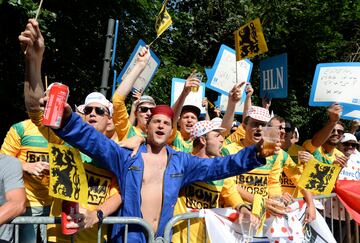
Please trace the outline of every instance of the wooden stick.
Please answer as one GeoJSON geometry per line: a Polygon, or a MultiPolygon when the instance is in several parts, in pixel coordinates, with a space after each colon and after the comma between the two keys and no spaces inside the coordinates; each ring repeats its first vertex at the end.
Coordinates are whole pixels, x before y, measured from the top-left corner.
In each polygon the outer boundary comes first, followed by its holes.
{"type": "MultiPolygon", "coordinates": [[[[42,6],[43,0],[40,0],[40,3],[38,8],[37,11],[35,18],[35,20],[37,20],[40,13],[41,8],[42,6]]],[[[24,50],[24,55],[26,55],[28,48],[28,47],[27,45],[25,52],[24,50]]]]}
{"type": "Polygon", "coordinates": [[[48,86],[47,74],[46,76],[45,74],[45,90],[47,90],[48,86]]]}

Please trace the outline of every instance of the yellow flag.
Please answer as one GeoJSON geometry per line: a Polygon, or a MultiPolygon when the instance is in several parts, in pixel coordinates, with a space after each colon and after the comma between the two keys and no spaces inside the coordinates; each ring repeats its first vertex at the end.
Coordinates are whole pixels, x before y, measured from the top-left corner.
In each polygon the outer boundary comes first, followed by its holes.
{"type": "Polygon", "coordinates": [[[251,21],[234,32],[235,39],[236,59],[237,61],[264,53],[268,51],[267,45],[262,31],[262,27],[259,18],[255,18],[257,19],[251,21]]]}
{"type": "Polygon", "coordinates": [[[266,217],[265,198],[260,194],[254,194],[254,199],[253,203],[252,214],[260,218],[260,225],[258,229],[257,230],[256,235],[263,231],[263,227],[265,222],[266,217]]]}
{"type": "Polygon", "coordinates": [[[61,145],[49,143],[49,154],[50,176],[49,195],[58,198],[69,201],[73,201],[78,202],[82,204],[87,204],[88,192],[88,186],[84,168],[79,151],[77,149],[68,147],[64,145],[61,145]]]}
{"type": "Polygon", "coordinates": [[[298,187],[305,189],[315,194],[320,194],[327,195],[331,194],[332,190],[334,187],[337,178],[341,170],[340,165],[330,165],[321,163],[315,159],[311,159],[307,164],[299,180],[298,187]]]}
{"type": "Polygon", "coordinates": [[[171,17],[167,11],[166,6],[168,2],[168,0],[165,0],[164,4],[163,4],[159,14],[156,18],[155,27],[155,29],[157,33],[157,37],[158,37],[172,24],[172,20],[171,17]]]}

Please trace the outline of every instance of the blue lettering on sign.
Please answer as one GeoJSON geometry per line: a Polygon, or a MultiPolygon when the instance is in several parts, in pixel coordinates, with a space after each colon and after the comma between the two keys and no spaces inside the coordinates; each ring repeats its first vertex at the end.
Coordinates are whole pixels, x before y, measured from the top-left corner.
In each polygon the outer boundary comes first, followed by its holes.
{"type": "Polygon", "coordinates": [[[269,58],[260,62],[260,97],[279,98],[286,98],[287,96],[288,85],[287,72],[287,54],[286,53],[269,58]]]}

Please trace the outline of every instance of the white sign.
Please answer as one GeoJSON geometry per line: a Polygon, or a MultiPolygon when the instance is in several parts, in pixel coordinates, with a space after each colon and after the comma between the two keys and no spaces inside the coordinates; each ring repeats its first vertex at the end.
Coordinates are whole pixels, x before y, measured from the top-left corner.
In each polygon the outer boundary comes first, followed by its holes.
{"type": "Polygon", "coordinates": [[[313,81],[309,104],[312,106],[327,106],[335,102],[345,105],[354,109],[360,109],[360,63],[326,63],[322,64],[317,65],[313,81]]]}
{"type": "MultiPolygon", "coordinates": [[[[206,113],[205,109],[202,105],[202,100],[205,96],[205,83],[201,83],[197,92],[193,92],[191,91],[184,101],[184,105],[190,105],[197,106],[200,110],[202,115],[206,113]]],[[[174,78],[172,79],[171,100],[171,106],[173,106],[182,92],[186,81],[185,79],[174,78]]]]}
{"type": "MultiPolygon", "coordinates": [[[[221,94],[221,95],[218,96],[218,98],[217,102],[215,102],[216,107],[219,107],[222,113],[226,111],[229,97],[226,95],[221,94]]],[[[244,105],[244,100],[242,99],[236,104],[235,109],[235,114],[241,115],[242,113],[243,115],[244,105]]]]}
{"type": "MultiPolygon", "coordinates": [[[[225,45],[222,45],[217,56],[215,63],[212,69],[207,72],[208,76],[208,80],[206,84],[207,87],[220,93],[228,96],[230,91],[236,83],[249,82],[251,74],[253,64],[247,59],[241,60],[236,62],[235,50],[230,48],[225,45]]],[[[245,87],[245,84],[240,91],[243,92],[245,87]]]]}

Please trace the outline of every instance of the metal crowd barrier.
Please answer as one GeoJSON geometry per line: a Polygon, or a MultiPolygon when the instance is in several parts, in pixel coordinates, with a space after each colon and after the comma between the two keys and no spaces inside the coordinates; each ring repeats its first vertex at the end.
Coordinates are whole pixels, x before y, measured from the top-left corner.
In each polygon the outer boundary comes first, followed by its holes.
{"type": "MultiPolygon", "coordinates": [[[[146,236],[147,234],[147,242],[151,243],[155,242],[154,239],[154,233],[151,225],[145,221],[141,218],[133,217],[108,217],[103,220],[103,224],[125,224],[125,228],[124,243],[127,243],[128,225],[130,224],[134,224],[141,225],[144,230],[146,236]]],[[[45,227],[46,230],[46,224],[61,224],[61,217],[38,217],[24,216],[20,216],[11,221],[11,224],[15,224],[15,243],[19,243],[19,224],[31,224],[40,225],[40,227],[45,227]]],[[[97,242],[100,243],[102,238],[101,235],[101,227],[98,227],[97,242]]],[[[45,235],[45,239],[44,243],[48,242],[47,241],[47,235],[45,235]]],[[[71,242],[73,242],[75,238],[71,237],[71,242]]]]}
{"type": "MultiPolygon", "coordinates": [[[[127,243],[128,225],[131,224],[136,224],[141,226],[144,230],[148,243],[171,243],[171,233],[172,229],[177,222],[187,220],[187,242],[190,242],[190,219],[203,218],[198,211],[184,214],[177,215],[170,219],[165,228],[164,233],[164,237],[159,237],[155,239],[155,234],[153,231],[152,226],[141,218],[133,217],[108,217],[103,220],[103,224],[125,224],[125,229],[124,242],[127,243]]],[[[326,200],[330,200],[330,210],[329,227],[333,235],[338,235],[341,240],[345,235],[347,240],[338,242],[340,243],[360,243],[359,238],[359,226],[351,220],[349,215],[346,211],[345,217],[345,221],[339,221],[338,228],[334,223],[333,198],[336,198],[336,194],[332,193],[331,195],[325,196],[315,196],[314,199],[320,200],[324,206],[326,200]],[[352,224],[353,222],[353,230],[351,230],[352,224]],[[342,226],[342,225],[344,223],[344,230],[342,226]]],[[[15,243],[19,243],[19,224],[32,224],[39,225],[46,228],[47,224],[61,224],[61,217],[42,217],[20,216],[9,223],[15,224],[15,243]]],[[[101,243],[101,227],[98,227],[98,233],[97,242],[101,243]]],[[[338,215],[338,219],[341,219],[340,203],[339,202],[338,215]]],[[[324,218],[326,218],[326,210],[324,209],[322,213],[324,218]]]]}

